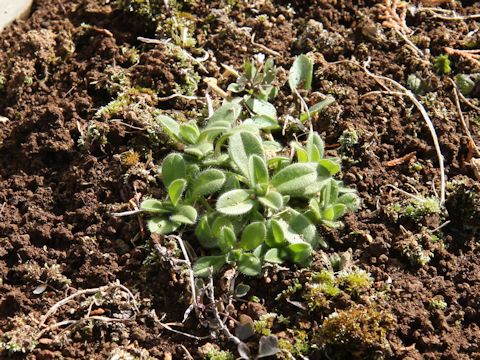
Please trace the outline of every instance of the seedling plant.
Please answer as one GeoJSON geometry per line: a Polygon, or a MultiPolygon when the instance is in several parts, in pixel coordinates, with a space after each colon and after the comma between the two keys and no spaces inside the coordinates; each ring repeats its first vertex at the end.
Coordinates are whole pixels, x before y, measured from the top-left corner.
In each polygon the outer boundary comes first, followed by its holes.
{"type": "MultiPolygon", "coordinates": [[[[209,255],[198,258],[193,268],[196,275],[203,278],[227,265],[234,266],[245,275],[254,276],[259,274],[265,264],[293,263],[303,266],[311,261],[313,250],[326,245],[317,226],[342,227],[341,217],[359,207],[359,200],[354,190],[348,188],[333,177],[341,171],[339,158],[325,158],[324,143],[319,134],[311,129],[304,142],[294,141],[284,146],[273,139],[272,132],[279,129],[277,111],[272,102],[279,91],[274,85],[276,70],[271,60],[256,60],[244,64],[244,72],[227,89],[236,96],[225,99],[222,104],[202,125],[195,121],[180,123],[165,115],[159,115],[158,119],[165,132],[181,151],[168,154],[161,163],[161,178],[167,193],[163,199],[146,199],[141,204],[141,210],[149,215],[148,227],[151,232],[165,235],[175,233],[192,235],[209,255]]],[[[298,95],[300,90],[307,93],[311,88],[313,65],[308,56],[302,55],[297,58],[290,71],[289,84],[292,91],[298,95]]],[[[307,109],[303,106],[297,117],[302,122],[308,121],[312,113],[319,112],[333,100],[327,99],[307,109]]]]}

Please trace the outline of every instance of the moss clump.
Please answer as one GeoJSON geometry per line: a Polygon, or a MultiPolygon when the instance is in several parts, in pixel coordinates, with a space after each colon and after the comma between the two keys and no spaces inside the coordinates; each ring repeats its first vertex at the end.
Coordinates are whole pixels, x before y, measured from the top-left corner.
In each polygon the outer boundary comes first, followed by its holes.
{"type": "Polygon", "coordinates": [[[450,59],[449,59],[448,55],[444,54],[439,56],[434,60],[433,66],[436,73],[440,75],[446,75],[450,74],[452,70],[451,65],[450,59]]]}
{"type": "Polygon", "coordinates": [[[211,343],[206,343],[206,344],[202,346],[198,349],[198,353],[201,358],[205,360],[234,360],[235,358],[233,354],[231,352],[222,350],[216,345],[211,343]]]}
{"type": "Polygon", "coordinates": [[[348,292],[352,294],[357,295],[371,288],[373,280],[370,274],[364,270],[360,269],[354,269],[356,270],[341,271],[337,276],[337,282],[340,287],[344,289],[348,292]]]}
{"type": "Polygon", "coordinates": [[[271,329],[273,328],[275,320],[276,320],[278,315],[275,313],[268,313],[261,316],[260,316],[259,320],[254,321],[253,325],[256,334],[267,336],[271,335],[271,329]]]}
{"type": "Polygon", "coordinates": [[[370,274],[364,270],[356,268],[349,268],[351,269],[341,271],[335,275],[332,271],[323,270],[312,275],[310,279],[305,286],[306,291],[303,296],[307,303],[310,310],[316,310],[327,307],[334,298],[340,295],[343,291],[355,298],[361,294],[369,290],[373,284],[373,280],[370,274]]]}
{"type": "Polygon", "coordinates": [[[475,234],[480,231],[480,226],[478,220],[480,217],[480,184],[467,178],[450,183],[448,187],[449,193],[446,200],[446,207],[453,225],[463,230],[471,232],[475,234]]]}
{"type": "MultiPolygon", "coordinates": [[[[310,349],[310,341],[306,332],[302,330],[293,330],[289,329],[284,333],[280,333],[276,335],[279,337],[278,343],[278,347],[282,350],[294,356],[306,355],[310,349]]],[[[282,353],[276,355],[282,359],[289,359],[289,357],[283,357],[282,353]]]]}
{"type": "Polygon", "coordinates": [[[387,355],[390,351],[389,343],[386,337],[388,332],[394,328],[395,321],[392,314],[367,307],[357,307],[334,313],[327,318],[320,327],[317,339],[317,344],[327,351],[333,359],[344,359],[350,357],[361,359],[369,359],[378,358],[378,354],[387,355]]]}
{"type": "Polygon", "coordinates": [[[440,213],[440,208],[439,203],[437,198],[433,197],[416,197],[408,200],[404,202],[395,203],[387,207],[387,211],[392,215],[394,219],[403,218],[408,218],[413,220],[417,222],[421,220],[426,216],[440,213]]]}

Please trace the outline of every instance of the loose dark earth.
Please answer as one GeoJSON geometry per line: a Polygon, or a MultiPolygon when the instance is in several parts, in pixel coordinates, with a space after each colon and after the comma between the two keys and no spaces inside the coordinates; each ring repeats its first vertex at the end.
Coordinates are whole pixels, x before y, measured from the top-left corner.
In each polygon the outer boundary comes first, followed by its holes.
{"type": "MultiPolygon", "coordinates": [[[[215,78],[223,90],[231,81],[221,64],[240,70],[244,61],[261,52],[273,58],[283,77],[297,55],[308,52],[315,61],[314,92],[333,95],[337,101],[315,119],[314,127],[324,138],[330,154],[343,158],[342,177],[346,184],[356,187],[363,202],[362,209],[346,216],[344,230],[322,230],[330,248],[317,254],[311,268],[268,269],[263,277],[237,279],[252,286],[244,301],[234,301],[227,324],[233,332],[237,321],[255,321],[257,334],[247,341],[254,354],[260,335],[276,334],[285,350],[279,358],[344,359],[480,359],[480,171],[474,146],[463,129],[455,99],[454,75],[480,73],[479,54],[447,50],[474,50],[480,47],[480,23],[473,17],[444,20],[451,12],[417,11],[426,8],[453,10],[459,15],[480,14],[480,5],[474,1],[415,1],[409,4],[386,1],[258,0],[173,1],[181,18],[194,25],[187,30],[196,44],[185,46],[197,62],[164,43],[139,41],[138,37],[161,40],[172,36],[168,12],[162,17],[164,34],[143,18],[121,10],[122,1],[78,0],[37,0],[30,19],[10,25],[0,36],[0,299],[0,359],[229,359],[228,350],[237,356],[235,345],[223,337],[202,339],[213,332],[192,312],[183,326],[179,326],[191,301],[188,275],[161,260],[153,245],[163,240],[148,233],[140,216],[112,217],[111,213],[134,209],[143,195],[163,192],[155,179],[155,170],[168,150],[154,118],[155,110],[187,118],[205,113],[206,78],[215,78]],[[342,268],[362,269],[370,274],[373,282],[355,292],[344,285],[339,296],[314,296],[312,274],[323,270],[331,255],[338,254],[342,268]],[[370,59],[368,71],[391,78],[414,91],[433,121],[445,160],[447,183],[446,207],[434,207],[441,177],[431,134],[419,111],[407,97],[383,93],[385,83],[368,75],[361,66],[370,59]],[[42,319],[54,304],[77,291],[107,286],[76,297],[42,319]],[[448,53],[451,69],[447,72],[435,59],[448,53]],[[198,101],[180,97],[162,99],[176,93],[199,96],[198,101]],[[226,352],[208,356],[205,344],[226,352]],[[163,325],[202,338],[196,339],[172,332],[163,325]],[[419,205],[405,191],[426,201],[419,205]]],[[[461,110],[475,142],[480,143],[480,80],[465,100],[460,98],[461,110]]],[[[281,94],[275,101],[280,116],[288,115],[295,97],[281,94]]],[[[293,132],[273,134],[285,144],[293,139],[293,132]]],[[[222,277],[216,277],[217,296],[222,295],[222,277]]],[[[222,99],[212,94],[215,105],[222,99]]]]}

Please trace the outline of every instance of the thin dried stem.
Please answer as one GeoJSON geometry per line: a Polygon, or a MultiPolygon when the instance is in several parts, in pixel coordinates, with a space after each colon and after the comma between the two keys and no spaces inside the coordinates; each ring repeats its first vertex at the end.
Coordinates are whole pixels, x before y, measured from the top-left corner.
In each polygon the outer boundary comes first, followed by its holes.
{"type": "Polygon", "coordinates": [[[382,80],[392,85],[397,91],[386,92],[398,96],[404,96],[410,99],[420,112],[428,127],[432,138],[437,155],[440,171],[440,205],[443,205],[445,201],[446,187],[446,180],[444,160],[435,128],[425,108],[415,96],[412,92],[394,80],[385,76],[374,74],[367,69],[370,62],[370,58],[365,64],[364,62],[363,68],[366,74],[376,79],[382,80]]]}

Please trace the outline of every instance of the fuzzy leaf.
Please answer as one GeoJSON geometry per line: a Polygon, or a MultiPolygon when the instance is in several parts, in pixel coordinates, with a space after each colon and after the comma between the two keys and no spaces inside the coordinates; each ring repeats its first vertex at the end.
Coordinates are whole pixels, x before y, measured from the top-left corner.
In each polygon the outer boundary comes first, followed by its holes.
{"type": "Polygon", "coordinates": [[[318,245],[318,234],[315,225],[311,223],[307,217],[301,213],[296,211],[292,211],[292,215],[288,221],[288,233],[293,234],[297,234],[297,236],[291,236],[289,237],[287,233],[285,235],[290,243],[297,242],[298,237],[303,241],[309,243],[312,247],[316,248],[318,245]]]}
{"type": "Polygon", "coordinates": [[[179,133],[182,140],[187,143],[191,144],[195,144],[197,141],[199,137],[200,133],[198,127],[194,124],[181,124],[179,129],[179,133]]]}
{"type": "Polygon", "coordinates": [[[284,250],[280,248],[270,248],[265,254],[263,258],[267,262],[279,264],[283,263],[285,258],[287,254],[286,254],[285,250],[284,250]]]}
{"type": "Polygon", "coordinates": [[[195,229],[195,235],[199,241],[202,247],[209,249],[216,248],[218,247],[218,239],[214,235],[210,223],[208,216],[204,214],[200,219],[195,229]]]}
{"type": "Polygon", "coordinates": [[[289,195],[296,196],[301,195],[305,192],[305,188],[316,180],[317,176],[316,169],[312,165],[304,163],[297,163],[288,166],[279,171],[272,179],[271,184],[277,191],[285,195],[289,195]]]}
{"type": "Polygon", "coordinates": [[[213,144],[210,142],[204,142],[192,145],[191,145],[185,148],[184,151],[186,153],[194,156],[200,159],[206,156],[211,152],[213,151],[213,144]]]}
{"type": "Polygon", "coordinates": [[[147,221],[147,225],[150,232],[164,235],[169,234],[175,231],[179,226],[179,224],[173,221],[168,220],[162,217],[153,217],[147,221]]]}
{"type": "Polygon", "coordinates": [[[312,81],[313,73],[313,63],[308,56],[302,54],[296,58],[289,72],[289,78],[288,80],[291,91],[293,92],[297,89],[301,89],[310,90],[312,81]]]}
{"type": "Polygon", "coordinates": [[[174,206],[176,206],[186,188],[188,182],[184,179],[177,179],[173,181],[170,184],[168,188],[168,192],[170,200],[174,206]]]}
{"type": "Polygon", "coordinates": [[[225,254],[232,250],[236,242],[236,236],[232,228],[228,227],[223,227],[221,231],[221,235],[219,238],[219,247],[221,251],[225,254]]]}
{"type": "Polygon", "coordinates": [[[253,222],[246,226],[243,231],[239,245],[241,248],[247,251],[253,250],[264,242],[266,235],[266,228],[264,222],[253,222]]]}
{"type": "Polygon", "coordinates": [[[193,270],[195,275],[201,277],[208,277],[210,274],[210,268],[216,274],[226,263],[226,258],[225,254],[220,256],[208,256],[202,257],[197,260],[193,266],[193,270]]]}
{"type": "Polygon", "coordinates": [[[252,155],[256,155],[263,159],[265,159],[261,141],[259,137],[249,132],[242,131],[234,134],[230,137],[229,144],[229,154],[231,158],[236,165],[240,170],[243,175],[247,177],[249,176],[249,160],[252,155]]]}
{"type": "Polygon", "coordinates": [[[263,115],[257,115],[250,119],[245,120],[243,124],[249,125],[253,125],[258,128],[264,130],[272,130],[279,129],[280,127],[277,120],[263,115]]]}
{"type": "Polygon", "coordinates": [[[311,132],[307,140],[306,149],[309,161],[312,162],[318,162],[323,158],[324,154],[324,143],[320,136],[315,132],[311,132]]]}
{"type": "Polygon", "coordinates": [[[354,193],[346,193],[342,195],[338,198],[337,202],[345,205],[349,211],[353,211],[357,210],[360,206],[360,200],[358,196],[354,193]]]}
{"type": "Polygon", "coordinates": [[[221,121],[224,122],[228,122],[231,126],[235,122],[241,113],[242,107],[239,102],[239,100],[234,101],[230,101],[226,102],[219,108],[215,111],[208,121],[207,127],[215,126],[217,122],[221,121]]]}
{"type": "Polygon", "coordinates": [[[180,127],[178,123],[173,119],[167,116],[163,115],[159,115],[158,117],[157,115],[157,121],[158,120],[165,131],[174,141],[180,141],[180,127]]]}
{"type": "Polygon", "coordinates": [[[170,212],[170,211],[165,205],[162,201],[155,199],[152,198],[150,199],[143,200],[140,206],[140,209],[145,212],[157,214],[166,213],[170,212]]]}
{"type": "Polygon", "coordinates": [[[175,222],[180,223],[191,225],[195,223],[197,216],[197,211],[193,207],[188,205],[184,205],[177,208],[175,214],[170,217],[170,220],[175,222]]]}
{"type": "Polygon", "coordinates": [[[181,155],[176,153],[173,153],[166,156],[162,164],[162,181],[167,189],[173,181],[177,179],[184,179],[186,176],[186,167],[184,159],[181,155]]]}
{"type": "Polygon", "coordinates": [[[238,267],[239,271],[245,275],[250,276],[255,276],[259,274],[260,274],[262,266],[261,262],[259,258],[252,254],[247,253],[243,253],[240,257],[238,261],[238,267]]]}
{"type": "Polygon", "coordinates": [[[259,156],[254,154],[250,156],[249,161],[249,179],[253,188],[260,186],[264,187],[265,189],[268,184],[269,180],[269,176],[267,166],[264,159],[259,156]]]}
{"type": "Polygon", "coordinates": [[[333,161],[329,159],[320,159],[322,160],[318,161],[318,164],[324,167],[329,171],[331,175],[335,175],[336,174],[341,170],[341,166],[340,163],[333,161]]]}
{"type": "Polygon", "coordinates": [[[290,244],[288,247],[288,251],[292,262],[302,265],[310,258],[312,251],[312,247],[307,243],[296,243],[294,244],[290,244]]]}
{"type": "MultiPolygon", "coordinates": [[[[335,102],[335,99],[331,96],[327,96],[325,99],[315,104],[309,108],[310,117],[311,116],[312,116],[319,112],[320,112],[328,106],[335,102]]],[[[308,120],[308,114],[306,113],[302,113],[299,118],[301,122],[304,122],[308,120]]]]}
{"type": "Polygon", "coordinates": [[[285,244],[285,233],[282,226],[277,220],[273,219],[271,219],[269,223],[269,226],[266,239],[265,241],[268,246],[272,248],[274,248],[282,246],[285,244]]]}
{"type": "Polygon", "coordinates": [[[241,189],[233,190],[223,194],[218,198],[216,207],[219,212],[226,215],[241,215],[249,212],[253,207],[255,203],[251,198],[251,194],[245,190],[241,189]]]}
{"type": "Polygon", "coordinates": [[[207,169],[200,173],[193,183],[193,197],[203,196],[214,193],[221,189],[225,182],[226,178],[223,172],[219,170],[215,169],[207,169]]]}
{"type": "Polygon", "coordinates": [[[254,113],[261,116],[264,116],[271,119],[277,119],[277,113],[275,108],[274,105],[266,101],[257,99],[252,97],[248,97],[245,103],[250,110],[254,113]]]}
{"type": "Polygon", "coordinates": [[[259,202],[264,206],[274,210],[276,211],[281,209],[283,206],[283,198],[281,194],[275,191],[271,191],[264,196],[258,198],[259,202]]]}

